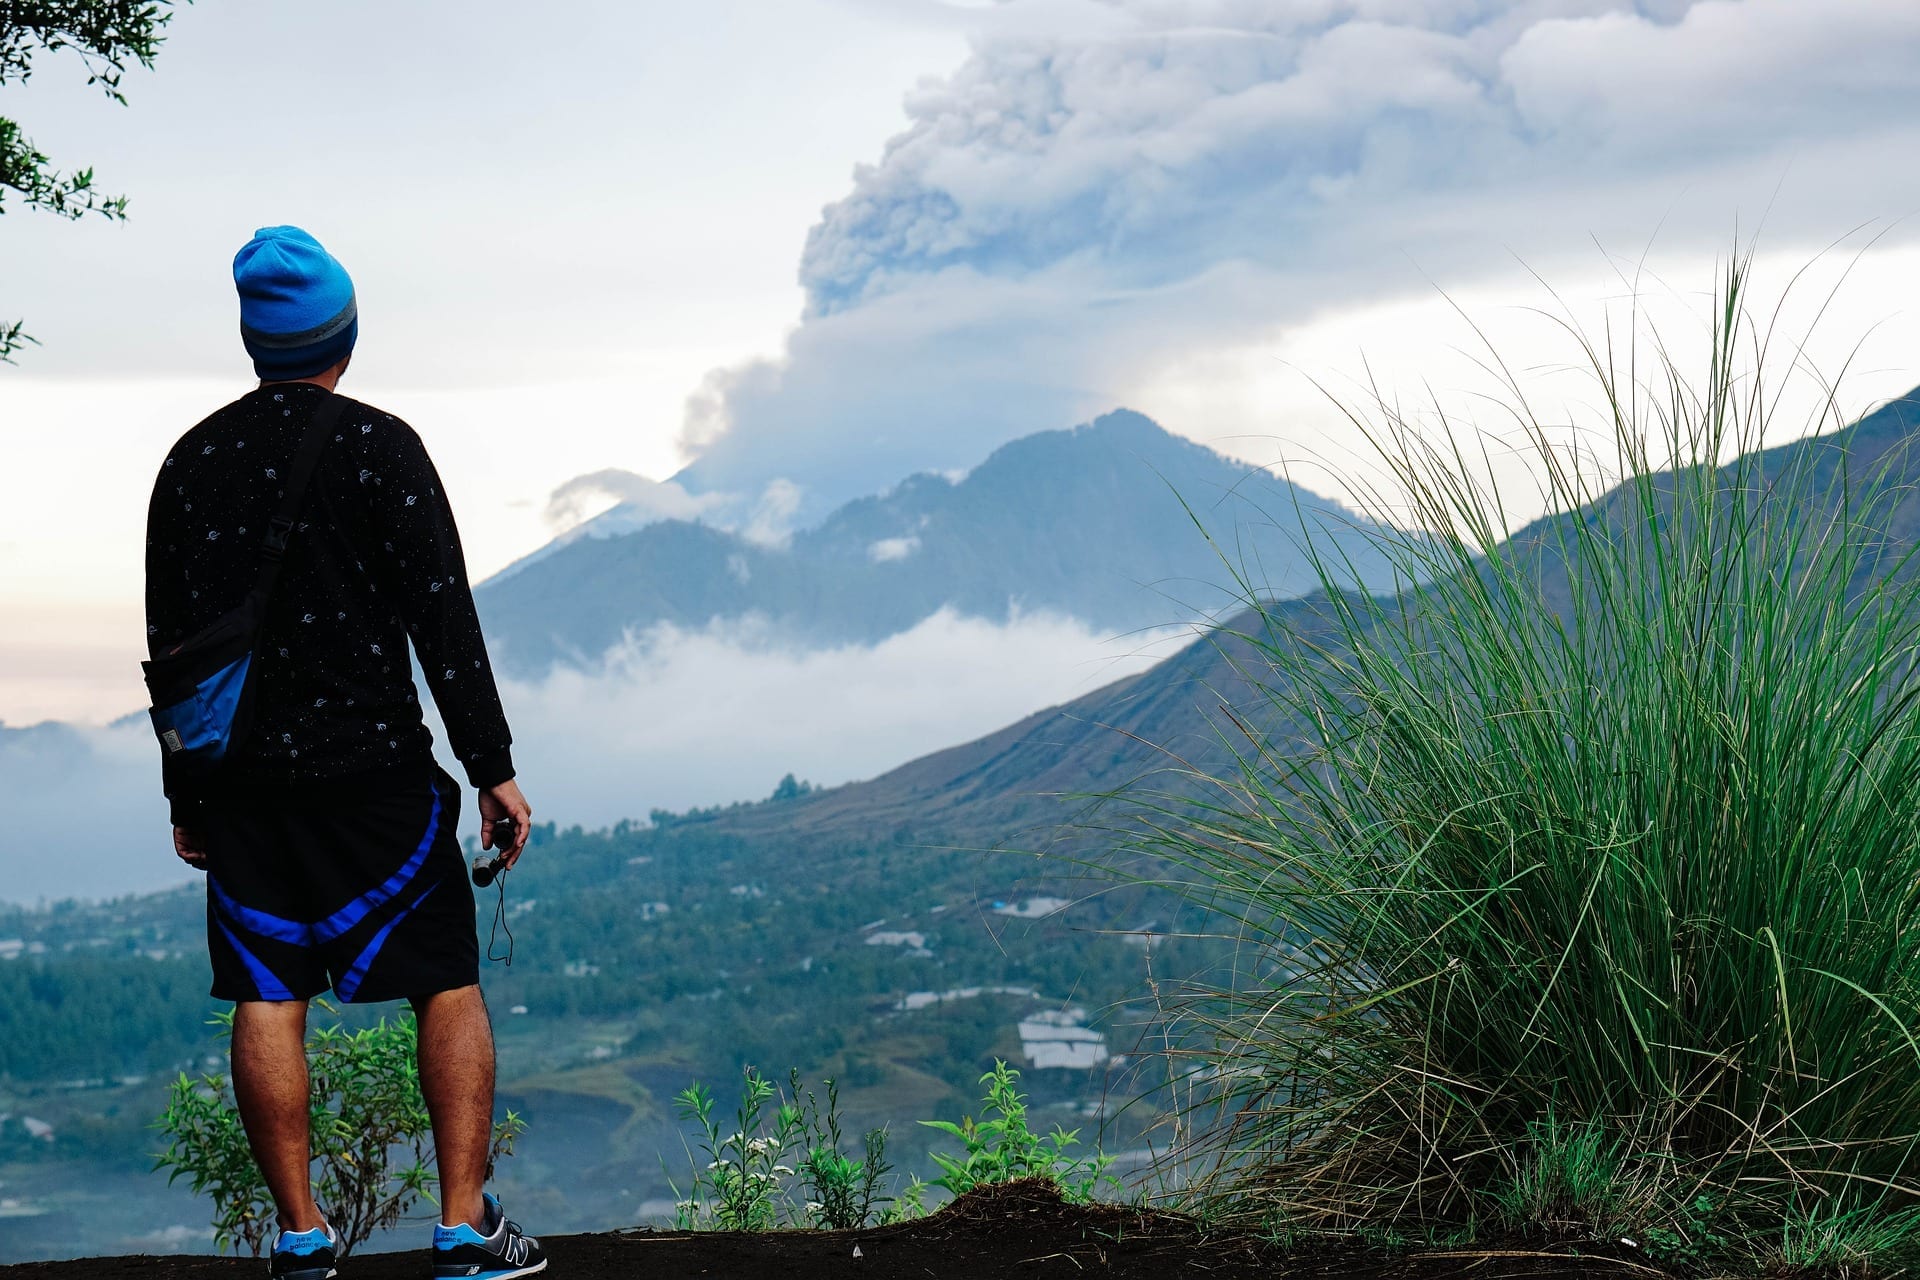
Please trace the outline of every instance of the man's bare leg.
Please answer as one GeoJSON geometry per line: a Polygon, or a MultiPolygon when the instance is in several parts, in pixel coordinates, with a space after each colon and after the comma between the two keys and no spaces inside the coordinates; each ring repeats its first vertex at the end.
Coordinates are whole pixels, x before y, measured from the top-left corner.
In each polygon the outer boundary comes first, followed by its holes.
{"type": "Polygon", "coordinates": [[[442,1225],[452,1227],[463,1223],[485,1231],[485,1208],[482,1196],[487,1160],[492,1138],[495,1073],[494,1047],[489,1017],[479,985],[472,985],[411,1000],[418,1026],[418,1063],[420,1083],[432,1123],[440,1184],[442,1225]]]}
{"type": "Polygon", "coordinates": [[[313,1198],[310,1180],[309,1085],[304,1039],[308,1004],[305,1000],[280,1002],[248,1001],[236,1003],[230,1049],[235,1099],[250,1148],[275,1203],[280,1228],[290,1231],[314,1230],[326,1224],[313,1198]]]}

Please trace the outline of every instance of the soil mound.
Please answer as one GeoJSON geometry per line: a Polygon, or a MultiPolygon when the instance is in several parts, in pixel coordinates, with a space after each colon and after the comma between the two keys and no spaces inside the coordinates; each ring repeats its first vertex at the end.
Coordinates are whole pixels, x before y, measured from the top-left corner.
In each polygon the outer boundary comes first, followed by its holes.
{"type": "MultiPolygon", "coordinates": [[[[553,1280],[693,1280],[697,1277],[757,1280],[999,1280],[1003,1277],[1106,1277],[1118,1280],[1164,1280],[1171,1275],[1243,1280],[1289,1277],[1304,1280],[1517,1280],[1530,1276],[1562,1280],[1623,1280],[1634,1272],[1644,1280],[1659,1280],[1653,1269],[1572,1256],[1528,1252],[1416,1256],[1395,1260],[1290,1254],[1250,1235],[1203,1234],[1192,1220],[1177,1214],[1125,1205],[1068,1203],[1045,1179],[1029,1178],[975,1190],[925,1218],[885,1227],[843,1232],[689,1233],[645,1229],[545,1238],[553,1280]]],[[[134,1256],[0,1266],[1,1280],[259,1280],[263,1259],[134,1256]]],[[[340,1265],[341,1280],[420,1280],[431,1273],[425,1251],[355,1255],[340,1265]]]]}

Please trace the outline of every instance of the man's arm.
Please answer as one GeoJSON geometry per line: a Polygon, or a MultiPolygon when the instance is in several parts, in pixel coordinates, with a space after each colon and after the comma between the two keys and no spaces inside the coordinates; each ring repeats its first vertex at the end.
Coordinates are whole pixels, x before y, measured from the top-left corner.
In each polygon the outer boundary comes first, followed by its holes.
{"type": "Polygon", "coordinates": [[[516,837],[510,853],[516,859],[530,827],[530,810],[515,784],[510,735],[473,602],[458,531],[441,479],[416,432],[395,418],[382,426],[389,436],[379,484],[366,487],[385,540],[385,577],[400,594],[399,608],[450,739],[450,745],[472,785],[479,790],[483,821],[506,815],[515,819],[516,837]]]}
{"type": "Polygon", "coordinates": [[[382,427],[389,434],[378,483],[365,485],[385,540],[385,578],[400,594],[398,606],[455,752],[472,785],[483,790],[514,778],[509,732],[479,625],[453,514],[438,473],[416,433],[396,418],[382,427]]]}

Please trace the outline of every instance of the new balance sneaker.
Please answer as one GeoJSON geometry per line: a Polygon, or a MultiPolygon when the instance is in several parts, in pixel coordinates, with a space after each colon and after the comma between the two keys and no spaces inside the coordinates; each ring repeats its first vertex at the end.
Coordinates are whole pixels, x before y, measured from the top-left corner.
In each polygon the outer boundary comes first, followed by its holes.
{"type": "Polygon", "coordinates": [[[435,1280],[512,1280],[542,1271],[548,1263],[538,1239],[525,1235],[517,1224],[505,1218],[499,1202],[491,1193],[485,1193],[487,1235],[466,1224],[450,1228],[436,1223],[433,1248],[435,1280]]]}
{"type": "Polygon", "coordinates": [[[276,1236],[271,1253],[269,1275],[271,1280],[333,1280],[339,1242],[329,1225],[316,1229],[300,1232],[280,1231],[276,1236]]]}

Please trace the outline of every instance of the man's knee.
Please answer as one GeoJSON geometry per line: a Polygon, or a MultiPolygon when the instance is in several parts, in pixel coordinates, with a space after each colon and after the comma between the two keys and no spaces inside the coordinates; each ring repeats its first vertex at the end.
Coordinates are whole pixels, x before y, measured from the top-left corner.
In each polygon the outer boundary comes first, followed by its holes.
{"type": "Polygon", "coordinates": [[[267,1035],[284,1034],[289,1031],[299,1034],[304,1033],[309,1003],[306,999],[281,1001],[243,1001],[235,1003],[233,1019],[234,1032],[237,1036],[260,1032],[267,1035]]]}
{"type": "Polygon", "coordinates": [[[408,1000],[417,1020],[445,1010],[453,1012],[478,1010],[484,1013],[486,1008],[481,987],[476,983],[467,986],[409,997],[408,1000]]]}
{"type": "Polygon", "coordinates": [[[250,1096],[260,1090],[275,1091],[285,1089],[304,1095],[307,1064],[305,1036],[307,1001],[248,1001],[235,1004],[230,1047],[230,1068],[236,1091],[250,1096]]]}

